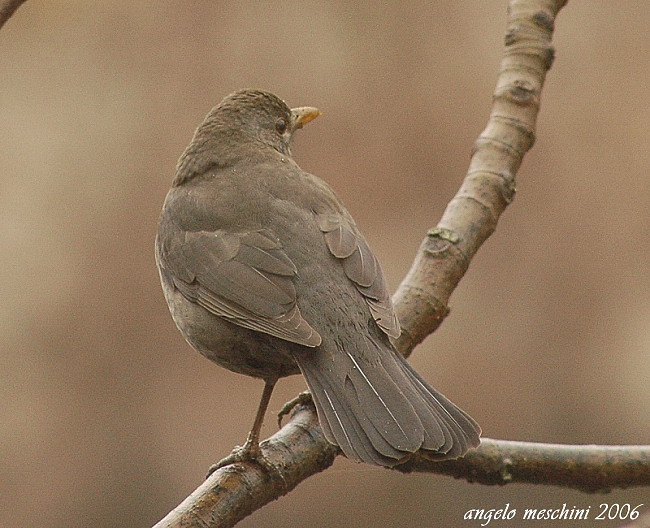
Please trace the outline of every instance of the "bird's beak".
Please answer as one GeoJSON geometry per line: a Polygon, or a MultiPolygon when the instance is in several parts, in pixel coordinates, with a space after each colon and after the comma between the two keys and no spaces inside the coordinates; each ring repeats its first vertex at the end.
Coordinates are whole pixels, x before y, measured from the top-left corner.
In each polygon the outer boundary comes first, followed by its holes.
{"type": "Polygon", "coordinates": [[[299,107],[297,108],[291,109],[292,119],[293,117],[294,130],[301,128],[306,124],[310,122],[322,113],[316,108],[312,107],[299,107]]]}

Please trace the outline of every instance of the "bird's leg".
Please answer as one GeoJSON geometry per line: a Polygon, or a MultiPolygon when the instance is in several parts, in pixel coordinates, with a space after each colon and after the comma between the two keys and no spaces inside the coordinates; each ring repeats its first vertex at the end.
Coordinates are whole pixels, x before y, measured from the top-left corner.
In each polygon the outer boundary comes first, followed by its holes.
{"type": "Polygon", "coordinates": [[[266,381],[263,391],[261,399],[253,425],[250,431],[245,444],[243,448],[244,450],[248,449],[255,452],[255,451],[259,452],[259,438],[261,429],[274,387],[277,379],[274,379],[270,381],[266,381]]]}
{"type": "Polygon", "coordinates": [[[260,432],[266,411],[268,407],[273,389],[277,379],[266,380],[261,399],[252,428],[249,433],[244,446],[236,446],[234,450],[229,455],[210,467],[206,478],[208,477],[218,469],[227,465],[238,462],[251,461],[257,462],[268,471],[272,473],[277,473],[278,471],[263,455],[260,448],[259,443],[260,432]]]}
{"type": "Polygon", "coordinates": [[[282,428],[282,421],[284,417],[288,414],[298,405],[313,405],[313,401],[311,393],[307,390],[300,393],[294,398],[286,403],[278,413],[277,417],[278,421],[278,427],[282,428]]]}

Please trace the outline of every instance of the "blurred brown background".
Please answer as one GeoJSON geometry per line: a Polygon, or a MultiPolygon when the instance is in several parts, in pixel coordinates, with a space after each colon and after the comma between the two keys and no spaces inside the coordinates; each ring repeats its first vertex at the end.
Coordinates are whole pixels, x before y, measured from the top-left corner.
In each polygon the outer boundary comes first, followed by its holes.
{"type": "MultiPolygon", "coordinates": [[[[246,86],[273,90],[291,105],[317,105],[324,115],[299,134],[293,150],[300,165],[330,182],[351,209],[395,288],[403,277],[426,230],[435,224],[464,176],[473,142],[486,123],[502,49],[507,0],[452,2],[214,2],[30,1],[0,30],[0,526],[7,527],[152,526],[201,482],[208,466],[245,440],[263,384],[218,368],[190,349],[173,325],[161,292],[152,255],[156,221],[178,157],[207,111],[227,93],[246,86]]],[[[555,40],[557,56],[543,93],[537,143],[519,171],[517,196],[453,296],[448,321],[411,357],[422,375],[481,422],[486,437],[537,441],[611,444],[648,443],[650,435],[650,195],[649,4],[634,2],[570,2],[558,19],[555,40]]],[[[600,497],[539,486],[484,487],[437,476],[403,475],[339,460],[334,467],[240,523],[242,527],[480,525],[461,518],[469,508],[592,506],[592,518],[601,502],[648,503],[648,490],[627,490],[600,497]]],[[[305,386],[299,376],[279,382],[270,407],[275,410],[305,386]]],[[[583,521],[580,526],[618,526],[621,522],[583,521]]],[[[275,432],[274,419],[266,420],[265,437],[275,432]]]]}

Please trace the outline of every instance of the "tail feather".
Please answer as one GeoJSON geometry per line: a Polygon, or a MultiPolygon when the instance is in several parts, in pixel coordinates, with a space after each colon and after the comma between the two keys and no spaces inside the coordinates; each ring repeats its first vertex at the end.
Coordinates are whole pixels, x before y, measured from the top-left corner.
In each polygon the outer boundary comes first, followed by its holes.
{"type": "Polygon", "coordinates": [[[380,352],[380,357],[386,371],[404,391],[424,426],[424,440],[419,448],[433,453],[439,458],[456,458],[462,455],[471,447],[475,447],[479,444],[480,428],[475,421],[427,383],[400,354],[375,342],[376,347],[380,352]]]}
{"type": "Polygon", "coordinates": [[[412,453],[421,449],[436,459],[447,459],[461,457],[468,449],[480,445],[480,428],[475,421],[427,383],[391,346],[366,337],[364,349],[336,350],[336,356],[327,354],[323,349],[311,349],[295,357],[306,379],[314,400],[323,432],[329,441],[339,446],[347,458],[381,466],[393,466],[402,462],[412,453]]]}
{"type": "MultiPolygon", "coordinates": [[[[375,444],[386,442],[392,447],[391,451],[398,451],[394,454],[386,454],[393,457],[402,457],[404,452],[409,453],[418,449],[424,438],[423,426],[412,404],[401,389],[404,384],[388,375],[381,361],[370,362],[357,359],[350,352],[345,352],[352,366],[346,373],[344,384],[347,402],[353,404],[353,412],[364,418],[361,422],[367,433],[380,435],[375,444]]],[[[367,344],[369,350],[376,356],[375,341],[368,339],[367,344]]]]}
{"type": "Polygon", "coordinates": [[[400,360],[401,356],[394,351],[390,350],[381,352],[382,365],[387,373],[401,389],[414,408],[416,413],[423,425],[424,432],[422,441],[418,447],[440,451],[445,451],[446,447],[454,440],[444,420],[440,419],[438,407],[435,403],[435,397],[427,392],[423,392],[416,379],[412,377],[412,369],[404,359],[400,360]]]}
{"type": "MultiPolygon", "coordinates": [[[[367,407],[361,404],[354,385],[348,377],[345,382],[347,397],[346,402],[350,404],[350,409],[358,422],[373,448],[382,456],[392,460],[400,460],[407,456],[410,451],[404,449],[404,440],[409,440],[404,432],[400,431],[398,441],[394,441],[386,440],[392,438],[386,430],[379,429],[380,424],[384,423],[382,419],[376,420],[368,416],[367,407]]],[[[394,422],[387,425],[387,427],[391,427],[394,423],[399,426],[399,422],[395,419],[394,422]]],[[[415,441],[411,442],[415,445],[415,441]]]]}
{"type": "Polygon", "coordinates": [[[470,448],[477,447],[480,443],[480,426],[472,418],[426,382],[401,355],[395,354],[407,376],[411,380],[412,385],[429,408],[431,412],[445,433],[445,441],[441,446],[436,438],[426,438],[422,445],[422,449],[434,452],[437,457],[456,458],[463,455],[470,448]]]}
{"type": "Polygon", "coordinates": [[[342,392],[333,387],[329,378],[313,367],[312,362],[305,362],[302,367],[315,403],[320,423],[326,438],[332,443],[339,446],[347,458],[361,462],[382,466],[391,466],[397,464],[398,460],[382,455],[380,451],[371,447],[366,434],[357,416],[346,402],[340,399],[342,392]]]}

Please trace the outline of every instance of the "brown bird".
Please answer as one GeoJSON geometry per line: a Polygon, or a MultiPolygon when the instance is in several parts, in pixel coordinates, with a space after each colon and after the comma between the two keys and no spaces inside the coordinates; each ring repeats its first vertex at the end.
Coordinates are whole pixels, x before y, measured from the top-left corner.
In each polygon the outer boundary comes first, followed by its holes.
{"type": "Polygon", "coordinates": [[[381,466],[395,466],[420,449],[439,459],[457,458],[479,444],[480,428],[474,420],[429,385],[394,348],[389,339],[399,337],[400,329],[379,264],[344,204],[324,181],[302,170],[293,159],[289,145],[294,132],[321,114],[315,107],[289,108],[279,97],[263,91],[244,90],[229,95],[210,111],[177,164],[176,174],[160,215],[156,244],[156,259],[165,296],[174,321],[187,341],[205,357],[230,370],[264,380],[265,386],[257,415],[245,446],[224,461],[260,458],[259,433],[271,393],[278,378],[302,372],[308,384],[325,437],[351,459],[381,466]]]}

